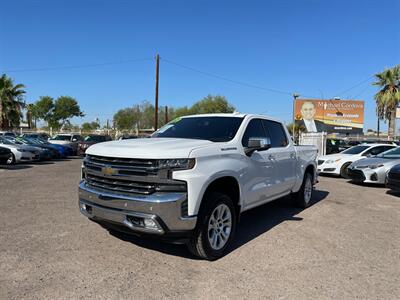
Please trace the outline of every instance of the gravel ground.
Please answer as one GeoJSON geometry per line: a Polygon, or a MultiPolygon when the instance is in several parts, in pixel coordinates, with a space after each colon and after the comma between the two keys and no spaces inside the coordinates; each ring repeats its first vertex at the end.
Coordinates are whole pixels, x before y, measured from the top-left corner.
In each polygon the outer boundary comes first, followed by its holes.
{"type": "Polygon", "coordinates": [[[227,256],[215,262],[202,261],[191,256],[184,246],[142,240],[122,235],[112,235],[106,230],[79,214],[77,203],[77,186],[80,174],[80,158],[58,162],[53,162],[31,165],[18,165],[11,169],[0,169],[0,299],[28,299],[95,298],[104,299],[127,298],[216,298],[355,299],[400,299],[400,197],[388,194],[385,188],[356,185],[349,183],[342,179],[321,177],[314,197],[316,204],[305,210],[293,209],[286,198],[266,205],[244,214],[239,227],[236,243],[227,256]]]}

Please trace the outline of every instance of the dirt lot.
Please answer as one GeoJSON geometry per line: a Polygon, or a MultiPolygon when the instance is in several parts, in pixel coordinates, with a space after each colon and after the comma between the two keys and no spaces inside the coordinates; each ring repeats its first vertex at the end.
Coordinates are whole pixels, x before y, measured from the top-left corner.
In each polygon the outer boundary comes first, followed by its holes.
{"type": "Polygon", "coordinates": [[[303,211],[292,208],[286,199],[263,206],[245,214],[240,224],[236,244],[227,256],[215,262],[204,261],[193,258],[182,245],[171,245],[114,235],[79,214],[77,203],[77,187],[80,171],[80,159],[74,159],[61,162],[17,166],[12,169],[0,169],[0,299],[118,298],[250,298],[329,299],[400,299],[400,198],[386,193],[386,189],[353,185],[341,179],[321,177],[315,195],[316,204],[303,211]]]}

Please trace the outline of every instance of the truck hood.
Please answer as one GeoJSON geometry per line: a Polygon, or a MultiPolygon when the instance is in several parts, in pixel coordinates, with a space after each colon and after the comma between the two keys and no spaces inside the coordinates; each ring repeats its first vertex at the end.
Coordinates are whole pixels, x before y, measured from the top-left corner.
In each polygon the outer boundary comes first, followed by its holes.
{"type": "Polygon", "coordinates": [[[89,147],[85,154],[111,157],[132,158],[158,159],[179,158],[188,158],[191,151],[197,148],[208,146],[214,143],[213,142],[206,140],[171,138],[142,138],[140,139],[132,139],[117,141],[106,142],[95,144],[89,147]]]}

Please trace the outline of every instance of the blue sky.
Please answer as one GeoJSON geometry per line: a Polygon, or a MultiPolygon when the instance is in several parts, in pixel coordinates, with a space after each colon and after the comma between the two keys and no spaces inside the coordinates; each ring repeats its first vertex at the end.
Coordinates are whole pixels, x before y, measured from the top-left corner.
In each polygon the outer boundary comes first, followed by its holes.
{"type": "Polygon", "coordinates": [[[262,113],[290,121],[292,113],[292,98],[289,94],[295,92],[305,96],[331,98],[336,96],[366,100],[365,129],[377,127],[373,98],[376,88],[370,85],[372,75],[400,62],[400,0],[358,1],[318,1],[314,0],[282,1],[110,1],[1,0],[0,21],[0,73],[5,71],[18,82],[26,84],[27,89],[26,102],[33,102],[43,95],[70,95],[77,99],[86,115],[83,120],[75,119],[75,124],[100,118],[103,122],[121,108],[154,98],[154,57],[157,52],[161,55],[159,105],[177,106],[190,105],[208,94],[223,94],[241,112],[262,113]],[[266,89],[257,89],[218,79],[171,64],[166,60],[202,71],[266,89]],[[91,65],[97,66],[36,71],[31,69],[91,65]],[[275,93],[267,89],[275,89],[289,93],[275,93]],[[110,62],[114,64],[96,65],[110,62]]]}

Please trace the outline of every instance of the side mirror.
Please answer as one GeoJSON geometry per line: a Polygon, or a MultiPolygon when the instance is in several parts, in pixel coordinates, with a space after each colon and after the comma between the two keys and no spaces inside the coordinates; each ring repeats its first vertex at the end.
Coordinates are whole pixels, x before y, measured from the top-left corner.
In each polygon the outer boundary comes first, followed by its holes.
{"type": "Polygon", "coordinates": [[[72,141],[75,142],[78,140],[75,138],[73,138],[72,141]]]}
{"type": "Polygon", "coordinates": [[[251,156],[255,151],[260,151],[269,150],[267,149],[271,148],[271,142],[269,138],[262,138],[252,137],[250,138],[249,139],[248,144],[245,150],[245,152],[247,156],[251,156]]]}

